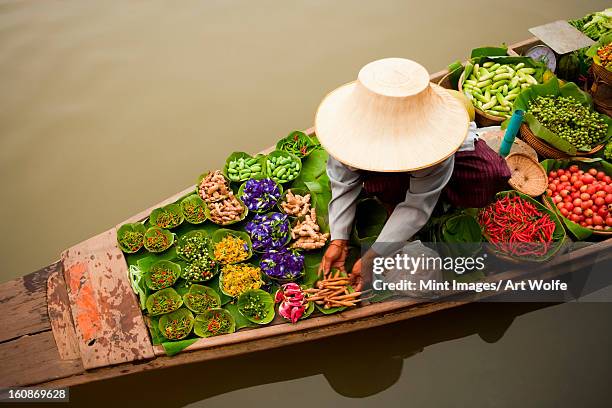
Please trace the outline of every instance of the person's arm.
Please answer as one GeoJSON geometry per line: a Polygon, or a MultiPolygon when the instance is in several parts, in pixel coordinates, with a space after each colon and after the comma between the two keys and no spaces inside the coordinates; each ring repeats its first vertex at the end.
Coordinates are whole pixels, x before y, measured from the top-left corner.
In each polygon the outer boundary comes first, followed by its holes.
{"type": "Polygon", "coordinates": [[[427,223],[439,198],[442,191],[452,176],[454,164],[454,156],[441,163],[432,167],[412,173],[410,179],[410,187],[403,202],[397,205],[372,247],[373,251],[377,254],[387,256],[398,250],[417,232],[427,223]]]}
{"type": "Polygon", "coordinates": [[[329,222],[330,226],[331,240],[348,240],[351,232],[355,216],[357,199],[362,189],[362,184],[360,174],[356,171],[354,171],[330,156],[327,163],[327,173],[330,180],[332,196],[329,206],[329,222]]]}

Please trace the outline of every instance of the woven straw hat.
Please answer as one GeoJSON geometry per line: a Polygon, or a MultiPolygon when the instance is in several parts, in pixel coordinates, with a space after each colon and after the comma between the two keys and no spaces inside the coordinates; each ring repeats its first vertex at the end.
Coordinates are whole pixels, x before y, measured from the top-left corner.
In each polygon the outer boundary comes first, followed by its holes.
{"type": "Polygon", "coordinates": [[[467,134],[469,122],[468,114],[463,104],[441,87],[431,83],[426,69],[414,61],[398,58],[386,58],[369,63],[360,70],[358,80],[344,85],[329,93],[320,104],[315,119],[315,129],[320,142],[330,154],[342,163],[359,169],[382,172],[397,172],[418,170],[440,163],[455,153],[462,144],[467,134]]]}

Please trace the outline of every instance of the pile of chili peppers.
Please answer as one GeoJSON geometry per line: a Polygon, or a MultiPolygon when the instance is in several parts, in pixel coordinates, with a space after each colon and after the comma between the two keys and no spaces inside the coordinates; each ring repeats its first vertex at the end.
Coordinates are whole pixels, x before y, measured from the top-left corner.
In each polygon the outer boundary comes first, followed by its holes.
{"type": "Polygon", "coordinates": [[[182,317],[180,318],[174,319],[167,323],[164,329],[163,335],[167,338],[171,340],[178,340],[188,336],[191,331],[192,327],[191,322],[188,317],[182,317]]]}
{"type": "Polygon", "coordinates": [[[546,255],[551,246],[556,225],[549,215],[541,213],[534,205],[518,196],[502,198],[479,211],[478,220],[487,239],[501,252],[518,257],[537,257],[546,255]]]}

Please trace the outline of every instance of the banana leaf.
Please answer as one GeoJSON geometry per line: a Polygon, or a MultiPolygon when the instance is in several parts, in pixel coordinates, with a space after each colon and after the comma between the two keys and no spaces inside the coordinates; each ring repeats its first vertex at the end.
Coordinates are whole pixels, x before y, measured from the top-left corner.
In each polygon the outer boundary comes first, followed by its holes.
{"type": "Polygon", "coordinates": [[[227,179],[234,183],[240,183],[245,181],[251,178],[258,179],[266,177],[266,156],[261,154],[253,156],[245,152],[234,152],[227,157],[223,170],[223,174],[227,179]],[[228,172],[230,162],[241,159],[239,158],[244,158],[245,160],[254,159],[260,165],[261,169],[258,173],[252,174],[248,177],[239,178],[236,180],[232,180],[228,172]]]}
{"type": "Polygon", "coordinates": [[[152,290],[160,290],[174,285],[180,276],[181,274],[181,266],[169,260],[159,260],[154,263],[145,271],[144,276],[147,287],[152,290]],[[170,273],[170,277],[164,281],[160,281],[163,277],[163,272],[170,273]]]}
{"type": "Polygon", "coordinates": [[[276,150],[286,151],[290,153],[294,154],[300,158],[303,158],[311,154],[313,151],[321,148],[320,144],[315,136],[309,136],[301,131],[293,131],[287,136],[279,140],[276,145],[276,150]]]}
{"type": "Polygon", "coordinates": [[[146,227],[141,223],[123,224],[117,231],[117,240],[119,248],[126,254],[130,254],[138,252],[144,246],[144,235],[146,231],[146,227]]]}
{"type": "MultiPolygon", "coordinates": [[[[560,169],[561,168],[565,169],[574,164],[578,165],[583,170],[587,170],[592,167],[605,172],[608,175],[612,175],[612,164],[600,158],[585,159],[581,158],[580,160],[574,160],[570,159],[562,160],[549,159],[545,160],[540,163],[547,172],[560,169]]],[[[552,202],[551,198],[544,195],[543,198],[555,212],[562,221],[569,232],[578,240],[586,240],[592,235],[593,231],[578,224],[563,216],[560,212],[556,205],[552,202]]]]}
{"type": "Polygon", "coordinates": [[[181,307],[183,303],[182,297],[172,288],[167,288],[156,292],[149,296],[146,301],[147,310],[151,316],[159,315],[171,312],[181,307]],[[159,301],[164,301],[168,303],[165,305],[159,306],[159,301]]]}
{"type": "Polygon", "coordinates": [[[238,260],[239,261],[230,262],[231,264],[245,261],[251,258],[253,254],[252,243],[249,235],[242,231],[237,231],[229,229],[219,229],[215,231],[211,237],[211,245],[213,250],[214,258],[222,264],[227,264],[228,262],[224,262],[217,256],[216,245],[222,241],[225,238],[229,236],[245,241],[246,249],[246,258],[238,260]]]}
{"type": "Polygon", "coordinates": [[[364,198],[357,202],[355,220],[351,236],[351,240],[355,246],[369,246],[373,244],[384,227],[388,217],[387,211],[383,204],[376,198],[364,198]]]}
{"type": "Polygon", "coordinates": [[[151,213],[149,218],[150,224],[161,228],[172,229],[177,227],[184,222],[184,217],[181,206],[177,204],[173,203],[163,207],[154,209],[151,213]],[[175,218],[168,219],[170,216],[175,218]]]}
{"type": "Polygon", "coordinates": [[[153,226],[148,229],[145,233],[144,240],[145,240],[144,245],[147,250],[152,253],[160,253],[165,251],[171,247],[174,243],[175,235],[168,230],[153,226]],[[158,241],[148,241],[151,239],[155,239],[158,241]]]}
{"type": "Polygon", "coordinates": [[[212,309],[196,316],[194,327],[194,331],[197,336],[206,338],[225,334],[233,333],[236,329],[236,323],[231,313],[224,309],[216,308],[218,309],[212,309]],[[222,322],[220,326],[226,326],[220,330],[218,322],[222,322]]]}
{"type": "Polygon", "coordinates": [[[180,201],[180,206],[186,221],[191,224],[200,224],[206,221],[206,207],[205,203],[199,195],[195,194],[192,194],[185,198],[180,201]]]}
{"type": "Polygon", "coordinates": [[[258,327],[258,324],[250,321],[240,312],[236,303],[232,302],[233,303],[229,303],[223,307],[226,310],[231,314],[234,319],[235,323],[235,331],[245,327],[258,327]]]}
{"type": "Polygon", "coordinates": [[[183,303],[188,309],[196,313],[202,313],[210,309],[221,307],[220,295],[213,289],[204,285],[194,284],[190,286],[190,287],[188,292],[183,295],[183,303]]]}
{"type": "MultiPolygon", "coordinates": [[[[575,99],[584,106],[589,107],[592,111],[593,107],[592,99],[589,94],[580,90],[576,84],[568,82],[561,86],[557,78],[553,78],[543,84],[534,85],[522,91],[518,96],[514,102],[513,109],[525,111],[524,120],[528,125],[533,133],[547,143],[570,155],[575,155],[578,150],[571,143],[545,128],[533,115],[528,112],[530,102],[540,96],[558,96],[571,97],[575,99]]],[[[600,114],[608,125],[607,133],[604,139],[600,140],[597,144],[603,143],[612,136],[612,119],[606,115],[600,114]]],[[[592,147],[581,149],[581,150],[590,151],[592,147]]]]}
{"type": "Polygon", "coordinates": [[[480,57],[503,56],[507,56],[507,46],[503,45],[502,47],[490,47],[492,46],[485,47],[481,47],[472,49],[470,58],[474,59],[480,57]]]}
{"type": "Polygon", "coordinates": [[[275,317],[275,306],[273,297],[268,293],[260,289],[252,289],[244,292],[238,297],[237,304],[239,311],[249,320],[254,323],[260,324],[262,325],[270,323],[275,317]],[[253,311],[251,307],[254,304],[259,304],[262,308],[262,310],[253,311]],[[259,312],[264,314],[256,314],[259,312]]]}
{"type": "Polygon", "coordinates": [[[190,335],[194,325],[194,317],[190,310],[185,308],[181,308],[173,312],[164,315],[159,318],[158,328],[162,336],[169,340],[181,340],[190,335]]]}

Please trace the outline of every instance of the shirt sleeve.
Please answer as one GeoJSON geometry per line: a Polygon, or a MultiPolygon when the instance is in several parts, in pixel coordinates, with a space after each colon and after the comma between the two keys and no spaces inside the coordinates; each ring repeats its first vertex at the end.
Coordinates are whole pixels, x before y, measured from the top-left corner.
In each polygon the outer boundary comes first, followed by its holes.
{"type": "Polygon", "coordinates": [[[444,187],[446,186],[452,175],[454,164],[454,155],[440,164],[426,169],[413,172],[410,178],[410,187],[403,202],[397,205],[384,227],[372,248],[378,254],[387,256],[397,251],[417,232],[424,226],[429,219],[444,187]]]}
{"type": "Polygon", "coordinates": [[[331,239],[339,239],[348,240],[351,232],[355,216],[357,199],[362,189],[362,182],[360,174],[356,171],[351,169],[330,156],[327,162],[327,173],[330,181],[332,196],[328,207],[331,239]]]}

